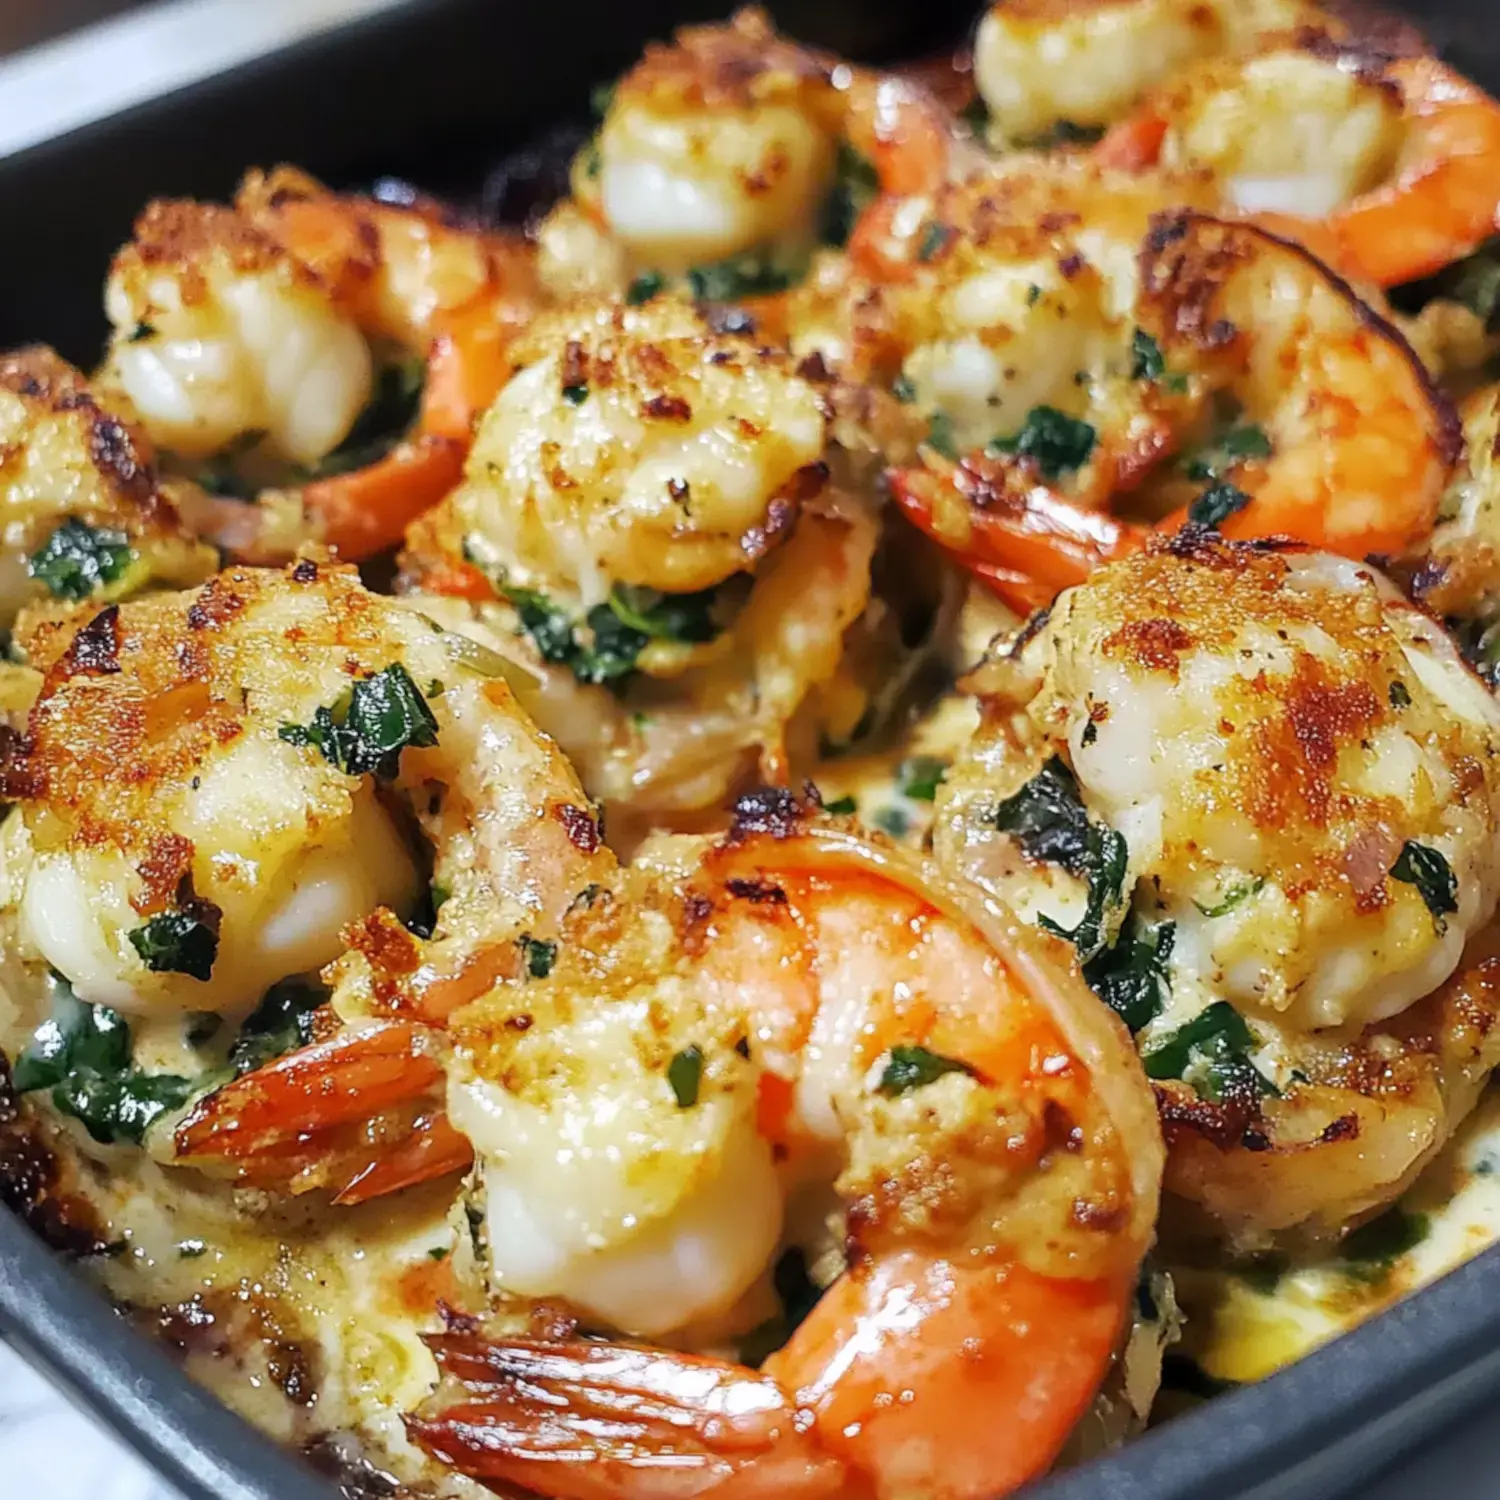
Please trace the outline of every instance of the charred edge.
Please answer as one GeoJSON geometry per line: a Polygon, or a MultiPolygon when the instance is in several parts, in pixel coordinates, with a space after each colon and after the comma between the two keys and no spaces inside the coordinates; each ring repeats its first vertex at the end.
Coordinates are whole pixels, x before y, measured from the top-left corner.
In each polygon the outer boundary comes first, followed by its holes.
{"type": "Polygon", "coordinates": [[[1253,1090],[1237,1091],[1218,1103],[1202,1099],[1185,1083],[1152,1083],[1163,1133],[1169,1149],[1181,1141],[1194,1136],[1204,1139],[1223,1152],[1240,1146],[1253,1151],[1270,1149],[1271,1141],[1259,1128],[1262,1122],[1259,1097],[1253,1090]]]}
{"type": "Polygon", "coordinates": [[[796,366],[795,373],[804,380],[820,384],[830,382],[834,377],[833,372],[828,365],[821,351],[814,351],[803,358],[796,366]]]}
{"type": "MultiPolygon", "coordinates": [[[[765,524],[759,527],[752,527],[742,536],[740,545],[742,553],[750,561],[758,560],[789,535],[795,523],[798,511],[798,502],[779,495],[771,501],[767,508],[765,524]]],[[[791,484],[796,485],[796,475],[791,484]]]]}
{"type": "Polygon", "coordinates": [[[0,800],[11,802],[33,799],[42,793],[41,779],[29,762],[34,746],[31,738],[10,726],[0,724],[0,800]]]}
{"type": "Polygon", "coordinates": [[[778,840],[794,837],[802,831],[807,811],[794,792],[785,787],[765,786],[748,791],[736,801],[727,841],[732,845],[744,842],[755,836],[766,835],[778,840]]]}
{"type": "Polygon", "coordinates": [[[557,804],[553,810],[553,815],[563,827],[571,843],[582,853],[591,854],[597,851],[602,843],[602,828],[598,816],[574,804],[557,804]]]}
{"type": "Polygon", "coordinates": [[[85,1199],[58,1191],[61,1175],[58,1157],[42,1139],[35,1125],[24,1115],[7,1059],[0,1053],[0,1204],[17,1214],[51,1249],[71,1258],[79,1259],[103,1254],[112,1248],[96,1210],[85,1199]]]}
{"type": "Polygon", "coordinates": [[[99,412],[93,418],[89,441],[91,457],[97,468],[111,476],[120,490],[138,505],[147,506],[155,499],[155,479],[151,466],[141,456],[134,436],[127,426],[112,416],[99,412]]]}
{"type": "Polygon", "coordinates": [[[143,915],[162,908],[174,892],[182,890],[184,884],[191,893],[191,866],[195,846],[191,841],[179,835],[168,833],[153,838],[145,856],[137,862],[136,870],[142,881],[142,889],[131,897],[132,907],[143,915]]]}
{"type": "Polygon", "coordinates": [[[112,675],[120,672],[119,653],[120,649],[119,606],[111,604],[102,609],[91,621],[77,632],[62,659],[63,675],[112,675]]]}
{"type": "Polygon", "coordinates": [[[319,574],[318,564],[310,559],[301,559],[294,564],[290,570],[290,577],[292,581],[301,584],[309,584],[317,581],[319,574]]]}
{"type": "Polygon", "coordinates": [[[641,412],[642,417],[649,420],[685,423],[692,419],[692,409],[690,403],[681,396],[663,393],[651,397],[642,403],[641,412]]]}
{"type": "Polygon", "coordinates": [[[219,629],[245,607],[244,597],[232,591],[223,578],[215,578],[208,581],[187,611],[186,620],[189,630],[219,629]]]}
{"type": "Polygon", "coordinates": [[[589,358],[583,343],[577,340],[570,340],[565,346],[561,363],[560,382],[563,388],[587,385],[589,375],[589,358]]]}
{"type": "Polygon", "coordinates": [[[379,1468],[364,1454],[344,1446],[345,1441],[352,1444],[358,1440],[336,1433],[326,1433],[312,1440],[301,1448],[301,1456],[313,1470],[334,1483],[346,1500],[403,1500],[414,1493],[406,1488],[394,1476],[379,1468]]]}
{"type": "Polygon", "coordinates": [[[732,896],[757,904],[770,904],[785,905],[788,899],[785,891],[779,886],[771,882],[753,878],[732,878],[726,882],[726,887],[732,896]]]}
{"type": "Polygon", "coordinates": [[[1318,1138],[1320,1144],[1332,1144],[1343,1141],[1352,1141],[1360,1136],[1360,1123],[1357,1115],[1349,1114],[1337,1118],[1325,1127],[1318,1138]]]}

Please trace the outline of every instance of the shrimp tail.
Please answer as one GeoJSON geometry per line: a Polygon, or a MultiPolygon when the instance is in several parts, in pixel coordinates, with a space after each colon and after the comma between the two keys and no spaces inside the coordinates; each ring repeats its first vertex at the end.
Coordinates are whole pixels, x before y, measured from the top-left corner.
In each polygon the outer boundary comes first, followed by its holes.
{"type": "Polygon", "coordinates": [[[334,1206],[352,1206],[426,1182],[467,1170],[474,1160],[470,1140],[455,1128],[444,1111],[419,1116],[406,1139],[390,1150],[372,1153],[368,1160],[356,1166],[346,1182],[333,1196],[334,1206]]]}
{"type": "Polygon", "coordinates": [[[460,1329],[426,1338],[445,1382],[438,1395],[405,1421],[409,1436],[425,1451],[484,1483],[504,1482],[566,1500],[686,1500],[703,1495],[723,1497],[770,1493],[792,1500],[814,1500],[838,1492],[845,1480],[844,1466],[820,1453],[805,1432],[806,1422],[783,1390],[770,1378],[718,1361],[662,1350],[579,1341],[487,1340],[476,1332],[460,1329]]]}
{"type": "Polygon", "coordinates": [[[176,1160],[192,1162],[211,1159],[242,1161],[287,1155],[318,1133],[368,1120],[379,1112],[418,1099],[440,1087],[444,1076],[439,1058],[430,1050],[428,1029],[406,1021],[389,1021],[307,1045],[251,1072],[204,1096],[176,1129],[176,1160]]]}
{"type": "Polygon", "coordinates": [[[1026,612],[1046,605],[1060,590],[1083,582],[1096,567],[1130,554],[1143,543],[1144,530],[1111,516],[1075,504],[1043,487],[1011,484],[1000,469],[990,474],[987,458],[973,458],[956,467],[950,479],[925,469],[893,470],[888,477],[893,498],[909,520],[938,543],[1013,608],[1026,612]],[[952,512],[958,523],[951,531],[944,522],[952,512]],[[967,529],[967,542],[953,534],[967,529]]]}

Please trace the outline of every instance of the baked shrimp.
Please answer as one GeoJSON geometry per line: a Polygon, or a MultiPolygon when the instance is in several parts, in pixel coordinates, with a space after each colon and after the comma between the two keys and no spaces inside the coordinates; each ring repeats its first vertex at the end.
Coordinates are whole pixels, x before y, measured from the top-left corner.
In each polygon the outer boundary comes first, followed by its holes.
{"type": "Polygon", "coordinates": [[[505,239],[462,227],[422,200],[399,204],[334,194],[289,167],[247,176],[233,208],[187,201],[150,204],[111,268],[105,303],[114,331],[104,377],[129,396],[153,440],[211,492],[244,497],[206,502],[210,534],[232,555],[250,561],[279,561],[305,540],[324,542],[356,561],[396,543],[406,525],[458,483],[472,423],[509,373],[506,345],[534,300],[529,252],[505,239]]]}
{"type": "Polygon", "coordinates": [[[1002,143],[1084,140],[1116,122],[1152,88],[1180,68],[1250,46],[1261,33],[1323,19],[1319,8],[1302,0],[1066,0],[997,0],[981,18],[974,44],[974,80],[996,136],[1002,143]]]}
{"type": "Polygon", "coordinates": [[[842,244],[858,211],[880,188],[904,194],[939,185],[963,149],[963,130],[942,104],[913,81],[857,68],[778,37],[763,11],[746,8],[727,24],[683,28],[669,45],[655,45],[608,93],[599,130],[573,163],[571,196],[540,225],[541,273],[553,292],[610,292],[680,280],[704,300],[733,301],[778,292],[800,276],[816,244],[842,244]]]}
{"type": "MultiPolygon", "coordinates": [[[[663,295],[641,306],[590,302],[540,319],[516,350],[526,367],[508,383],[479,428],[464,484],[409,536],[405,573],[418,592],[471,599],[478,624],[502,631],[540,682],[528,703],[578,765],[589,788],[607,802],[663,810],[711,805],[757,761],[769,775],[784,777],[792,721],[844,663],[846,637],[856,625],[908,654],[930,635],[940,584],[924,599],[921,564],[907,572],[908,607],[872,600],[872,569],[882,525],[874,486],[879,459],[874,432],[911,450],[899,407],[876,396],[857,399],[859,421],[840,415],[838,390],[742,333],[722,333],[688,303],[663,295]]],[[[858,721],[875,695],[871,682],[851,717],[858,721]]]]}
{"type": "Polygon", "coordinates": [[[1018,431],[1003,433],[977,454],[951,444],[949,458],[929,444],[924,468],[893,476],[894,491],[907,515],[1023,608],[1044,603],[1061,587],[1082,580],[1092,567],[1138,548],[1151,524],[1173,529],[1192,519],[1237,537],[1286,535],[1354,557],[1401,555],[1423,542],[1432,525],[1462,446],[1457,415],[1400,332],[1302,247],[1254,226],[1185,211],[1157,216],[1140,246],[1128,370],[1115,357],[1114,386],[1136,387],[1127,432],[1139,440],[1122,465],[1118,434],[1075,396],[1068,407],[1035,407],[1018,431]]]}
{"type": "Polygon", "coordinates": [[[37,345],[0,356],[0,575],[0,626],[8,629],[25,603],[50,597],[68,604],[91,598],[118,598],[149,584],[179,586],[202,580],[217,564],[213,550],[191,538],[161,483],[150,442],[124,408],[117,410],[92,389],[82,374],[48,349],[37,345]]]}
{"type": "MultiPolygon", "coordinates": [[[[330,970],[344,1012],[324,1012],[317,1088],[326,1102],[345,1078],[360,1121],[389,1101],[376,1086],[382,1067],[426,1065],[429,1086],[441,1077],[421,1026],[370,1023],[370,952],[388,966],[402,939],[419,951],[397,916],[415,918],[438,899],[419,953],[402,973],[406,1013],[418,1021],[503,968],[520,933],[546,930],[602,861],[587,800],[557,750],[533,728],[488,659],[402,604],[368,594],[350,572],[304,559],[283,573],[233,569],[196,590],[106,607],[80,627],[40,626],[24,644],[47,676],[25,733],[9,743],[4,785],[20,810],[7,826],[7,867],[17,950],[118,1026],[180,1025],[186,1015],[240,1022],[280,981],[330,970]]],[[[235,1161],[266,1117],[280,1120],[310,1065],[306,1059],[263,1069],[208,1093],[181,1139],[179,1159],[235,1161]]],[[[305,1135],[252,1175],[263,1183],[293,1183],[303,1165],[336,1171],[305,1135]]]]}
{"type": "Polygon", "coordinates": [[[1431,56],[1392,57],[1312,30],[1270,40],[1251,55],[1192,70],[1154,95],[1100,145],[1102,158],[1117,164],[1209,169],[1221,185],[1227,204],[1246,213],[1268,215],[1356,280],[1389,286],[1426,276],[1471,253],[1500,227],[1500,195],[1494,166],[1500,159],[1500,103],[1431,56]]]}
{"type": "Polygon", "coordinates": [[[564,1497],[737,1493],[985,1496],[1008,1492],[1048,1467],[1112,1363],[1151,1232],[1161,1153],[1149,1094],[1122,1032],[1057,955],[1023,937],[1003,911],[939,881],[928,867],[844,829],[812,821],[784,791],[747,798],[725,842],[668,841],[564,922],[548,973],[499,988],[454,1017],[450,1111],[478,1152],[477,1234],[500,1313],[543,1299],[611,1338],[509,1336],[468,1320],[429,1340],[445,1379],[436,1397],[407,1424],[416,1441],[466,1475],[564,1497]],[[776,1318],[771,1267],[800,1249],[815,1304],[794,1332],[776,1318]],[[750,1345],[787,1339],[756,1371],[702,1350],[750,1345]]]}
{"type": "Polygon", "coordinates": [[[1170,1147],[1167,1183],[1244,1243],[1290,1228],[1330,1235],[1401,1192],[1468,1111],[1500,1051],[1492,1039],[1497,973],[1477,956],[1500,893],[1495,834],[1500,813],[1500,709],[1440,629],[1370,568],[1297,547],[1229,543],[1193,529],[1100,572],[1060,598],[1040,626],[978,670],[983,726],[943,789],[936,838],[941,862],[1015,904],[1033,922],[1071,937],[1094,987],[1129,1022],[1157,1090],[1170,1147]]]}

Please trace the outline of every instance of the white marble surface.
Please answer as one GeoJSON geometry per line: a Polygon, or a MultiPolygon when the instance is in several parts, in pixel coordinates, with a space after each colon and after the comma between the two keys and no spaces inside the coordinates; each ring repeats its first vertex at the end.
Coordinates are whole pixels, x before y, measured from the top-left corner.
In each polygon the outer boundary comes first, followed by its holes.
{"type": "Polygon", "coordinates": [[[80,1414],[10,1349],[0,1344],[0,1495],[9,1500],[144,1500],[178,1500],[174,1492],[149,1473],[107,1433],[80,1414]]]}

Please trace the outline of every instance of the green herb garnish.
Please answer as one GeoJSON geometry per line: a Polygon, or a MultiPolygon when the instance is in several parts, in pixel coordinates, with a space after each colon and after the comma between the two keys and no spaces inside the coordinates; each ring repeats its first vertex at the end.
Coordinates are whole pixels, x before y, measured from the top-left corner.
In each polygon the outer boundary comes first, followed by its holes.
{"type": "Polygon", "coordinates": [[[822,209],[820,223],[820,238],[825,244],[841,248],[845,246],[860,215],[879,193],[879,180],[873,165],[862,154],[843,141],[839,141],[834,182],[822,209]]]}
{"type": "Polygon", "coordinates": [[[824,804],[823,811],[829,815],[838,816],[846,816],[853,815],[857,809],[856,799],[851,795],[846,795],[834,801],[824,804]]]}
{"type": "Polygon", "coordinates": [[[1246,460],[1268,458],[1272,452],[1272,444],[1264,429],[1254,424],[1245,424],[1230,429],[1216,444],[1198,455],[1188,465],[1186,471],[1188,478],[1200,481],[1218,481],[1238,464],[1246,460]]]}
{"type": "Polygon", "coordinates": [[[638,306],[650,301],[661,292],[666,285],[666,279],[661,273],[654,271],[647,271],[636,276],[629,285],[625,294],[625,301],[632,306],[638,306]]]}
{"type": "Polygon", "coordinates": [[[1191,1084],[1199,1095],[1214,1102],[1249,1091],[1261,1095],[1275,1095],[1280,1092],[1252,1063],[1249,1056],[1258,1045],[1243,1017],[1228,1002],[1216,1001],[1163,1040],[1146,1049],[1142,1060],[1147,1076],[1154,1079],[1180,1079],[1191,1084]]]}
{"type": "Polygon", "coordinates": [[[1208,906],[1195,901],[1195,906],[1206,917],[1215,918],[1225,915],[1234,910],[1259,893],[1265,884],[1265,876],[1256,876],[1242,882],[1238,882],[1226,889],[1218,901],[1208,906]]]}
{"type": "Polygon", "coordinates": [[[283,725],[278,736],[292,745],[315,747],[337,768],[354,777],[373,772],[379,779],[390,780],[397,774],[401,751],[408,747],[430,747],[438,743],[437,722],[415,682],[401,663],[395,663],[354,685],[350,693],[331,708],[318,708],[310,725],[283,725]]]}
{"type": "Polygon", "coordinates": [[[892,1047],[878,1085],[879,1091],[887,1097],[896,1097],[928,1084],[947,1074],[957,1072],[972,1074],[972,1070],[962,1062],[936,1054],[923,1047],[914,1045],[898,1045],[892,1047]]]}
{"type": "Polygon", "coordinates": [[[41,581],[55,597],[75,601],[87,598],[99,588],[119,582],[137,556],[124,532],[111,528],[91,526],[75,517],[61,523],[27,562],[31,576],[41,581]]]}
{"type": "Polygon", "coordinates": [[[529,935],[523,935],[518,941],[528,975],[533,978],[543,979],[549,976],[555,964],[558,947],[557,941],[535,939],[529,935]]]}
{"type": "Polygon", "coordinates": [[[1137,327],[1132,334],[1132,379],[1158,381],[1166,373],[1165,359],[1158,343],[1152,335],[1137,327]]]}
{"type": "Polygon", "coordinates": [[[1030,411],[1018,432],[1007,437],[993,439],[989,445],[990,452],[1031,458],[1044,479],[1052,481],[1083,466],[1088,460],[1094,448],[1097,436],[1096,429],[1088,422],[1073,418],[1051,406],[1039,405],[1030,411]]]}
{"type": "Polygon", "coordinates": [[[1175,941],[1175,924],[1166,921],[1148,929],[1131,919],[1126,923],[1115,943],[1092,958],[1084,967],[1084,977],[1101,999],[1118,1014],[1132,1033],[1136,1033],[1157,1016],[1165,1005],[1169,990],[1168,966],[1175,941]]]}
{"type": "Polygon", "coordinates": [[[687,280],[693,299],[700,302],[733,302],[748,297],[773,294],[786,290],[795,280],[790,272],[773,264],[763,256],[752,252],[688,270],[687,280]]]}
{"type": "Polygon", "coordinates": [[[1435,921],[1441,924],[1444,917],[1457,911],[1457,880],[1447,859],[1435,848],[1407,840],[1390,872],[1393,878],[1415,886],[1435,921]]]}
{"type": "Polygon", "coordinates": [[[1403,681],[1394,680],[1389,684],[1388,699],[1392,708],[1403,709],[1410,706],[1412,701],[1410,693],[1403,681]]]}
{"type": "Polygon", "coordinates": [[[120,1015],[108,1007],[90,1005],[78,999],[65,982],[55,977],[52,1016],[38,1029],[15,1063],[12,1080],[19,1093],[50,1089],[53,1104],[61,1113],[79,1119],[95,1139],[103,1143],[140,1142],[148,1126],[164,1113],[185,1103],[196,1088],[194,1081],[171,1074],[147,1074],[133,1065],[130,1028],[120,1015]]]}
{"type": "Polygon", "coordinates": [[[667,1077],[678,1106],[682,1108],[692,1107],[698,1102],[703,1066],[703,1055],[701,1049],[695,1045],[690,1045],[673,1056],[668,1066],[667,1077]]]}
{"type": "Polygon", "coordinates": [[[326,1003],[327,994],[322,988],[298,979],[287,979],[273,986],[242,1025],[228,1055],[228,1062],[237,1075],[244,1075],[313,1041],[315,1013],[326,1003]]]}
{"type": "Polygon", "coordinates": [[[1217,527],[1226,519],[1246,507],[1250,502],[1251,496],[1228,482],[1217,482],[1204,491],[1188,508],[1188,519],[1197,524],[1210,527],[1217,527]]]}
{"type": "Polygon", "coordinates": [[[926,443],[946,459],[955,460],[959,457],[959,449],[951,418],[945,412],[937,411],[930,415],[926,443]]]}
{"type": "Polygon", "coordinates": [[[384,457],[415,423],[420,405],[426,368],[420,360],[410,360],[384,366],[378,374],[374,393],[341,443],[314,466],[311,477],[318,478],[332,477],[366,467],[384,457]]]}
{"type": "Polygon", "coordinates": [[[156,914],[141,926],[128,932],[129,941],[148,969],[154,972],[181,973],[202,982],[210,980],[217,955],[219,939],[219,911],[210,902],[190,901],[181,907],[156,914]]]}
{"type": "Polygon", "coordinates": [[[926,225],[917,249],[917,259],[924,263],[929,262],[942,252],[954,237],[956,232],[952,227],[937,221],[931,221],[926,225]]]}
{"type": "Polygon", "coordinates": [[[918,755],[903,761],[897,769],[897,780],[903,795],[913,800],[931,802],[935,800],[937,789],[947,774],[948,762],[939,758],[927,755],[918,755]]]}

